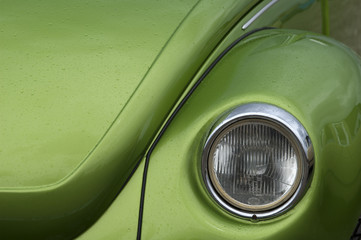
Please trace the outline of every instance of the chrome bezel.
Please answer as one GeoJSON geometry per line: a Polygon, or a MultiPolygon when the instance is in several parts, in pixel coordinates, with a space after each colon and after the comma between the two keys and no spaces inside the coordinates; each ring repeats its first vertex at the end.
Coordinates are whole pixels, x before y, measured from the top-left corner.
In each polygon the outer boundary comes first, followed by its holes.
{"type": "Polygon", "coordinates": [[[264,103],[249,103],[236,108],[218,120],[207,139],[203,152],[201,167],[202,171],[202,175],[205,185],[213,199],[222,207],[229,212],[237,216],[253,219],[265,219],[277,216],[292,208],[300,199],[304,194],[312,174],[314,154],[311,141],[307,132],[301,123],[292,115],[288,112],[276,106],[264,103]],[[280,129],[282,129],[292,136],[300,156],[301,172],[299,183],[298,185],[289,198],[283,201],[278,205],[273,208],[259,211],[252,211],[240,208],[224,198],[214,186],[210,178],[209,167],[208,168],[209,155],[215,141],[223,131],[238,122],[246,120],[249,121],[255,119],[268,122],[269,124],[277,126],[280,129]]]}

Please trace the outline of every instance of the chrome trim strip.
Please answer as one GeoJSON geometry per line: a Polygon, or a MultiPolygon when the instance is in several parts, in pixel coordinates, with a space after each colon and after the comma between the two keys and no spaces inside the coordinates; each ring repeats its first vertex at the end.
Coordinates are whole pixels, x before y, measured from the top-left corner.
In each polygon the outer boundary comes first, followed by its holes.
{"type": "Polygon", "coordinates": [[[211,196],[219,205],[232,214],[236,216],[247,218],[255,220],[262,219],[267,219],[275,217],[285,212],[291,208],[301,199],[310,183],[311,176],[312,176],[314,156],[312,144],[308,134],[301,123],[292,115],[288,112],[276,106],[264,103],[249,103],[236,108],[221,118],[215,125],[206,141],[203,151],[201,171],[205,185],[211,196]],[[301,151],[302,157],[301,181],[293,195],[285,202],[281,205],[273,209],[261,212],[248,212],[231,205],[218,194],[211,181],[208,170],[208,160],[210,151],[215,140],[219,134],[224,129],[236,122],[240,121],[246,119],[264,119],[280,126],[292,134],[297,142],[301,151]]]}
{"type": "Polygon", "coordinates": [[[270,2],[265,6],[258,12],[249,20],[242,26],[242,30],[244,30],[248,28],[252,23],[266,11],[276,3],[280,0],[273,0],[270,2]]]}

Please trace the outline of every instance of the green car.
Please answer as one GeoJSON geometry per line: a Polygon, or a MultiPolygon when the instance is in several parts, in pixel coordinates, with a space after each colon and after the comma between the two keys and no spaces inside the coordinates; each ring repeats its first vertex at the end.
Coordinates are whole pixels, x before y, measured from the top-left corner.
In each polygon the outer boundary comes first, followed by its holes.
{"type": "Polygon", "coordinates": [[[361,211],[361,35],[359,28],[361,0],[181,0],[177,1],[161,0],[1,0],[0,6],[0,239],[63,239],[98,240],[133,239],[141,240],[212,239],[280,240],[299,239],[361,239],[358,221],[361,211]]]}

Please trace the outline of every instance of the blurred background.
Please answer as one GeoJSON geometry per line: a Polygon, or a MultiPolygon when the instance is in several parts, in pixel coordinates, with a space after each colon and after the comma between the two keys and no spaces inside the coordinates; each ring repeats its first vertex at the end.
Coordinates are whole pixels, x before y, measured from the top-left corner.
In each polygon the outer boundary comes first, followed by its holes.
{"type": "Polygon", "coordinates": [[[296,14],[289,18],[286,18],[284,22],[281,24],[283,28],[298,29],[321,33],[323,32],[322,21],[323,16],[322,11],[323,7],[328,13],[329,36],[349,46],[361,56],[361,0],[329,0],[327,1],[321,0],[308,1],[304,6],[304,8],[309,8],[308,11],[301,11],[305,9],[298,9],[299,13],[296,14]]]}

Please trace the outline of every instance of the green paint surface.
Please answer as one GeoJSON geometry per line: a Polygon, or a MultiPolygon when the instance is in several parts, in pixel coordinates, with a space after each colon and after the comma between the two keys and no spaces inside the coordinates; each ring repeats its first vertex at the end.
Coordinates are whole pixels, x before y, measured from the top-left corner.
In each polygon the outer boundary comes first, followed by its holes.
{"type": "Polygon", "coordinates": [[[202,82],[186,104],[181,110],[160,141],[151,157],[146,194],[143,234],[143,239],[184,239],[190,236],[195,239],[346,239],[350,237],[361,209],[361,163],[360,159],[361,131],[361,61],[353,52],[337,42],[322,36],[304,32],[284,30],[268,30],[252,35],[232,49],[216,66],[202,82]],[[309,133],[314,146],[315,154],[314,174],[310,187],[299,203],[285,214],[273,219],[255,222],[232,216],[214,202],[204,186],[200,170],[200,163],[205,142],[210,130],[219,117],[234,107],[251,102],[263,102],[277,105],[293,114],[304,126],[309,133]]]}
{"type": "Polygon", "coordinates": [[[170,4],[166,1],[160,1],[155,4],[143,1],[4,1],[0,2],[0,37],[1,41],[0,52],[0,107],[1,111],[0,122],[0,188],[27,187],[41,186],[55,183],[68,175],[82,162],[101,139],[120,111],[125,105],[163,47],[195,2],[194,0],[170,4]]]}
{"type": "Polygon", "coordinates": [[[82,240],[121,240],[136,239],[137,234],[138,220],[139,203],[143,173],[144,162],[143,160],[132,177],[125,187],[117,197],[112,204],[103,214],[89,229],[75,239],[82,240]]]}
{"type": "MultiPolygon", "coordinates": [[[[79,239],[135,239],[144,154],[170,112],[209,65],[230,43],[247,31],[264,26],[279,26],[281,22],[299,10],[299,6],[312,1],[280,1],[267,11],[244,31],[241,26],[270,1],[238,1],[58,1],[0,1],[0,225],[5,239],[70,239],[84,232],[79,239]],[[123,190],[119,192],[137,162],[143,159],[142,163],[123,190]]],[[[258,33],[237,46],[214,68],[180,112],[163,137],[152,155],[147,184],[142,239],[319,239],[325,237],[332,239],[348,238],[360,211],[361,167],[359,146],[361,142],[360,60],[337,42],[307,33],[272,30],[258,33]],[[214,203],[204,188],[199,171],[199,163],[203,145],[209,130],[220,115],[234,107],[247,102],[266,102],[280,106],[295,115],[310,133],[316,151],[315,170],[310,189],[296,207],[280,217],[268,221],[252,222],[231,216],[214,203]]]]}
{"type": "Polygon", "coordinates": [[[168,1],[67,1],[55,2],[35,1],[1,1],[0,31],[1,37],[0,52],[0,111],[1,146],[0,159],[0,224],[6,237],[19,239],[72,238],[91,226],[111,204],[136,164],[140,160],[168,114],[204,61],[229,31],[256,1],[180,1],[176,3],[168,1]]]}

